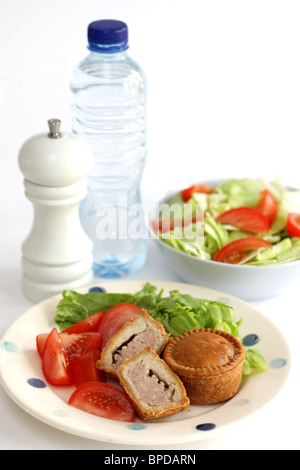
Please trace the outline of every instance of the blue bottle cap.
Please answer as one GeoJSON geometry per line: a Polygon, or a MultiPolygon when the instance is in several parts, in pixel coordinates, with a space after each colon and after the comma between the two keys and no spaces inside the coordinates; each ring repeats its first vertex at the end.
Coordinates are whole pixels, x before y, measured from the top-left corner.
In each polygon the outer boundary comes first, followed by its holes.
{"type": "Polygon", "coordinates": [[[99,20],[93,22],[89,24],[88,29],[88,38],[89,48],[91,51],[102,52],[119,52],[128,49],[128,30],[127,26],[124,22],[116,20],[99,20]]]}

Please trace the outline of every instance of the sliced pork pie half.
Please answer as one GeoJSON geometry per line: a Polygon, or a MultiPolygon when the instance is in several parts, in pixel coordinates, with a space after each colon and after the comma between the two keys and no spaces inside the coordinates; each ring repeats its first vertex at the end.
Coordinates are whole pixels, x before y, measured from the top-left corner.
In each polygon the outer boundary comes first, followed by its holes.
{"type": "Polygon", "coordinates": [[[132,401],[138,416],[143,420],[151,420],[173,415],[187,409],[190,403],[183,385],[180,379],[164,361],[153,350],[150,345],[135,356],[125,360],[118,370],[118,375],[120,383],[125,391],[132,401]]]}
{"type": "Polygon", "coordinates": [[[118,378],[117,371],[125,359],[134,356],[146,347],[150,345],[157,354],[161,354],[169,340],[169,336],[161,324],[153,319],[143,308],[140,313],[135,316],[120,329],[110,340],[103,349],[101,353],[101,359],[96,364],[97,368],[101,369],[116,378],[118,378]]]}

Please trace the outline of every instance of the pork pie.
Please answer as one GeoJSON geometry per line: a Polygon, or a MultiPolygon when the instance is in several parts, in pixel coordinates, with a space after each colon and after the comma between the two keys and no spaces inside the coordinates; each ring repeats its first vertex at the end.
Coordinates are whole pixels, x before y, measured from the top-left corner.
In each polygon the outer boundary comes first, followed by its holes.
{"type": "Polygon", "coordinates": [[[244,347],[239,339],[228,333],[221,331],[207,328],[192,330],[176,337],[169,342],[164,352],[164,360],[181,379],[186,389],[189,398],[192,404],[210,404],[222,402],[227,400],[234,396],[238,391],[240,386],[245,355],[244,347]]]}
{"type": "Polygon", "coordinates": [[[190,403],[183,385],[181,381],[178,377],[160,357],[149,346],[135,356],[125,360],[118,370],[118,375],[120,383],[125,391],[132,401],[138,416],[143,420],[151,420],[168,416],[173,415],[187,409],[190,403]]]}
{"type": "Polygon", "coordinates": [[[148,346],[152,346],[155,352],[159,354],[163,351],[166,345],[169,340],[169,336],[161,324],[153,319],[143,308],[142,310],[121,328],[110,340],[105,346],[102,351],[100,360],[95,364],[98,368],[117,378],[117,371],[120,366],[127,358],[135,355],[148,346]]]}

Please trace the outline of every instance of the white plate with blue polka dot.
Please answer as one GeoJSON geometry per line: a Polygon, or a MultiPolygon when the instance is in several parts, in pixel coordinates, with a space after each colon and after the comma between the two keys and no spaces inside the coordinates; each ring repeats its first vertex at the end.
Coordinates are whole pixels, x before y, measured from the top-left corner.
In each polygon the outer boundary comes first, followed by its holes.
{"type": "MultiPolygon", "coordinates": [[[[164,288],[164,296],[173,289],[200,298],[223,302],[233,307],[236,320],[243,318],[239,331],[244,341],[245,348],[255,346],[264,357],[269,365],[269,371],[252,377],[243,382],[237,395],[227,402],[215,405],[203,406],[190,406],[188,410],[171,417],[148,422],[142,422],[136,418],[135,423],[128,423],[101,418],[74,408],[68,405],[68,400],[74,388],[70,386],[66,387],[55,387],[48,384],[43,376],[40,358],[36,350],[36,335],[49,331],[55,326],[54,320],[57,304],[62,295],[50,298],[36,305],[19,317],[9,328],[0,342],[0,382],[8,394],[21,408],[44,423],[71,434],[99,441],[119,444],[146,445],[180,444],[212,437],[221,432],[228,426],[250,415],[269,403],[279,392],[288,378],[291,360],[289,348],[285,339],[277,327],[266,317],[246,302],[221,292],[188,284],[159,281],[151,281],[159,290],[164,288]]],[[[119,281],[102,283],[107,292],[134,293],[141,290],[146,281],[119,281]]],[[[96,286],[90,286],[79,290],[84,293],[96,286]]]]}

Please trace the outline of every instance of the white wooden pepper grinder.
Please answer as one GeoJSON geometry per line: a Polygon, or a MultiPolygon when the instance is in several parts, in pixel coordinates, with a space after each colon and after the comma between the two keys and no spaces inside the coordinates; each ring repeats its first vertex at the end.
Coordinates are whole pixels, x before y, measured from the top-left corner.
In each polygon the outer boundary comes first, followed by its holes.
{"type": "Polygon", "coordinates": [[[24,176],[25,195],[32,202],[34,210],[34,218],[31,230],[27,238],[22,245],[22,266],[23,270],[22,287],[24,296],[33,302],[39,302],[66,289],[75,289],[81,286],[89,284],[93,278],[92,266],[93,262],[92,251],[92,243],[85,233],[80,223],[79,212],[79,204],[86,195],[87,187],[87,175],[91,168],[93,158],[91,149],[82,138],[74,134],[60,131],[60,120],[51,118],[48,122],[50,132],[40,133],[28,139],[21,148],[19,154],[19,167],[24,176]]]}

